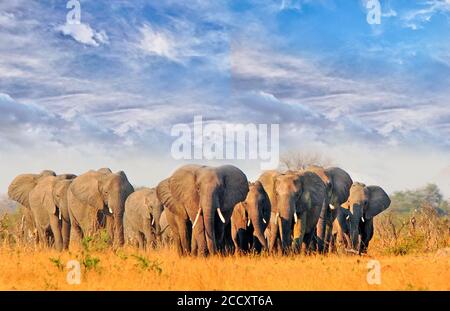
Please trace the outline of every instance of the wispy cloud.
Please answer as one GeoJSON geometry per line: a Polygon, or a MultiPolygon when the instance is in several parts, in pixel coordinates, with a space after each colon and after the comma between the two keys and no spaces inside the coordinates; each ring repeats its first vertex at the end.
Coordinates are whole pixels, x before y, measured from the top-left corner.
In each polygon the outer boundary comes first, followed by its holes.
{"type": "Polygon", "coordinates": [[[432,19],[434,15],[439,14],[446,14],[446,15],[450,13],[450,0],[429,0],[422,4],[422,8],[417,9],[408,11],[402,18],[404,21],[404,25],[409,28],[416,30],[422,28],[423,24],[427,23],[432,19]]]}
{"type": "Polygon", "coordinates": [[[76,24],[77,23],[69,24],[67,23],[57,27],[56,30],[61,32],[63,35],[72,37],[76,41],[85,45],[95,46],[99,46],[101,44],[107,44],[109,39],[105,31],[104,30],[98,31],[98,32],[91,28],[89,24],[84,23],[80,23],[76,24]]]}

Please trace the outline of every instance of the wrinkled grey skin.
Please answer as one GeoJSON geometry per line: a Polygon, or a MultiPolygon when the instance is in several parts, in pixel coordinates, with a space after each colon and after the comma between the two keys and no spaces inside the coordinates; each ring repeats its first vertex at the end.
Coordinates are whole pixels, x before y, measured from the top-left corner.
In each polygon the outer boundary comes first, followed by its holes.
{"type": "Polygon", "coordinates": [[[320,253],[329,251],[333,228],[333,224],[341,208],[341,204],[345,202],[349,196],[349,192],[353,182],[349,174],[343,170],[337,167],[325,168],[318,166],[309,166],[306,170],[316,173],[323,181],[326,187],[326,202],[322,208],[320,217],[316,229],[317,245],[314,245],[320,253]]]}
{"type": "Polygon", "coordinates": [[[126,231],[132,235],[137,239],[140,248],[144,249],[149,246],[155,248],[158,240],[160,240],[161,230],[160,223],[160,219],[163,207],[156,195],[156,189],[144,188],[136,191],[128,197],[125,203],[124,223],[126,231]]]}
{"type": "Polygon", "coordinates": [[[161,234],[161,242],[163,246],[167,246],[173,243],[173,234],[168,223],[165,210],[163,210],[161,214],[160,220],[161,234]]]}
{"type": "Polygon", "coordinates": [[[191,165],[185,165],[174,172],[172,176],[160,182],[157,188],[157,194],[165,209],[167,220],[172,230],[177,248],[180,255],[191,254],[205,256],[209,254],[213,255],[225,248],[225,228],[229,223],[235,205],[244,200],[248,192],[248,183],[245,175],[239,168],[229,165],[214,167],[191,165]],[[220,219],[218,209],[224,217],[224,222],[220,219]]]}
{"type": "MultiPolygon", "coordinates": [[[[56,173],[50,170],[46,170],[38,174],[23,174],[16,176],[11,183],[8,188],[8,195],[11,200],[15,201],[24,207],[25,215],[24,220],[31,220],[32,224],[24,224],[24,226],[31,228],[36,228],[36,224],[30,208],[29,195],[30,193],[36,186],[40,179],[50,176],[56,176],[56,173]]],[[[35,235],[36,241],[37,244],[39,241],[39,235],[35,235]]]]}
{"type": "Polygon", "coordinates": [[[110,169],[102,169],[98,171],[90,171],[75,178],[69,188],[68,195],[68,206],[71,225],[71,242],[79,243],[84,236],[89,236],[93,234],[100,228],[102,219],[106,221],[106,225],[110,239],[115,247],[124,245],[124,237],[123,216],[125,208],[125,202],[129,195],[134,192],[133,188],[124,172],[111,173],[110,169]]]}
{"type": "Polygon", "coordinates": [[[372,239],[374,230],[373,221],[374,217],[389,207],[391,202],[390,198],[382,188],[378,186],[367,186],[361,183],[354,183],[351,188],[348,200],[342,204],[343,209],[337,218],[339,226],[340,233],[338,234],[339,238],[338,244],[352,249],[360,254],[367,252],[370,240],[372,239]]]}
{"type": "Polygon", "coordinates": [[[262,183],[270,199],[271,205],[271,219],[269,229],[266,234],[269,238],[269,248],[271,252],[275,252],[279,246],[278,239],[281,243],[281,247],[284,254],[292,249],[296,252],[300,251],[303,245],[307,251],[310,246],[321,211],[326,200],[326,188],[320,177],[316,173],[305,171],[280,173],[273,171],[269,171],[262,174],[259,179],[262,183]],[[297,217],[297,222],[295,223],[294,213],[297,217]]]}
{"type": "Polygon", "coordinates": [[[41,178],[35,187],[30,193],[29,198],[30,206],[32,213],[40,239],[45,246],[50,246],[52,239],[54,242],[54,247],[59,251],[68,248],[70,235],[70,223],[67,204],[67,191],[72,181],[77,176],[70,174],[41,178]]]}
{"type": "Polygon", "coordinates": [[[250,183],[248,193],[245,201],[236,204],[231,219],[231,234],[235,249],[244,252],[246,252],[253,249],[258,252],[268,249],[268,245],[264,235],[264,232],[269,223],[271,210],[270,202],[269,198],[262,185],[258,180],[254,183],[250,183]]]}

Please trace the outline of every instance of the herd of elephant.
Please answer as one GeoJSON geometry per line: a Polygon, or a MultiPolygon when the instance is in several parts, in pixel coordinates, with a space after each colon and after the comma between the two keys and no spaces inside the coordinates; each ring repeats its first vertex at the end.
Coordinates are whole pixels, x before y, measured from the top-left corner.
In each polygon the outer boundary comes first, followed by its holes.
{"type": "Polygon", "coordinates": [[[124,172],[113,173],[110,169],[91,170],[79,176],[69,174],[57,175],[52,171],[44,171],[39,174],[23,174],[16,177],[7,189],[9,197],[25,207],[25,211],[30,214],[39,242],[46,246],[62,250],[105,228],[114,247],[123,246],[126,236],[136,241],[140,248],[151,248],[168,243],[174,244],[180,255],[192,255],[203,256],[236,252],[255,252],[282,253],[317,252],[322,253],[343,250],[360,254],[366,252],[374,232],[373,218],[387,208],[391,202],[385,191],[380,186],[369,186],[353,181],[348,173],[338,167],[324,168],[316,165],[297,171],[266,171],[254,182],[249,182],[245,174],[237,167],[230,165],[216,167],[195,165],[186,165],[179,168],[169,177],[160,182],[156,188],[142,188],[135,191],[124,172]]]}

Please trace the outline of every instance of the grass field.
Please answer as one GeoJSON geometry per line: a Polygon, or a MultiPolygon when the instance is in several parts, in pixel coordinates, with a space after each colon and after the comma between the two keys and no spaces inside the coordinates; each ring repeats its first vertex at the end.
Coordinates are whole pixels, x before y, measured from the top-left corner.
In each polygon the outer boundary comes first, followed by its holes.
{"type": "Polygon", "coordinates": [[[449,257],[432,254],[397,256],[341,256],[337,255],[321,256],[297,256],[277,257],[255,256],[237,256],[201,258],[179,258],[174,250],[166,249],[144,253],[132,248],[127,248],[114,252],[110,250],[71,253],[67,252],[61,253],[51,250],[34,250],[27,248],[16,248],[2,247],[0,251],[0,290],[450,290],[450,264],[449,257]],[[67,271],[66,263],[73,258],[81,262],[81,285],[71,285],[66,282],[67,271]],[[367,264],[370,259],[380,260],[381,268],[381,285],[369,285],[366,280],[368,271],[367,264]]]}

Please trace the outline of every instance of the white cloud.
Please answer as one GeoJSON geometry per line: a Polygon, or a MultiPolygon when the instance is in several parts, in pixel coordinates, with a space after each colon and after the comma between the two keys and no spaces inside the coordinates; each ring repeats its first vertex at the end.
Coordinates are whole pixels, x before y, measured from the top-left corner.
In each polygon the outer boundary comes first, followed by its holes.
{"type": "Polygon", "coordinates": [[[157,31],[151,25],[145,24],[140,28],[141,37],[142,36],[140,41],[139,46],[145,53],[152,54],[164,57],[174,61],[178,61],[179,59],[176,43],[170,32],[165,31],[161,30],[157,31]]]}
{"type": "Polygon", "coordinates": [[[450,14],[450,0],[429,0],[424,3],[426,7],[419,9],[410,11],[403,15],[402,19],[404,20],[404,26],[413,30],[419,29],[423,27],[422,25],[430,21],[434,15],[441,13],[444,14],[450,14]]]}
{"type": "Polygon", "coordinates": [[[108,36],[104,30],[98,32],[91,28],[89,24],[81,23],[75,24],[77,23],[70,24],[66,23],[66,24],[56,27],[57,31],[60,31],[63,35],[72,37],[76,41],[83,44],[93,46],[98,46],[101,44],[107,44],[109,40],[108,36]]]}

